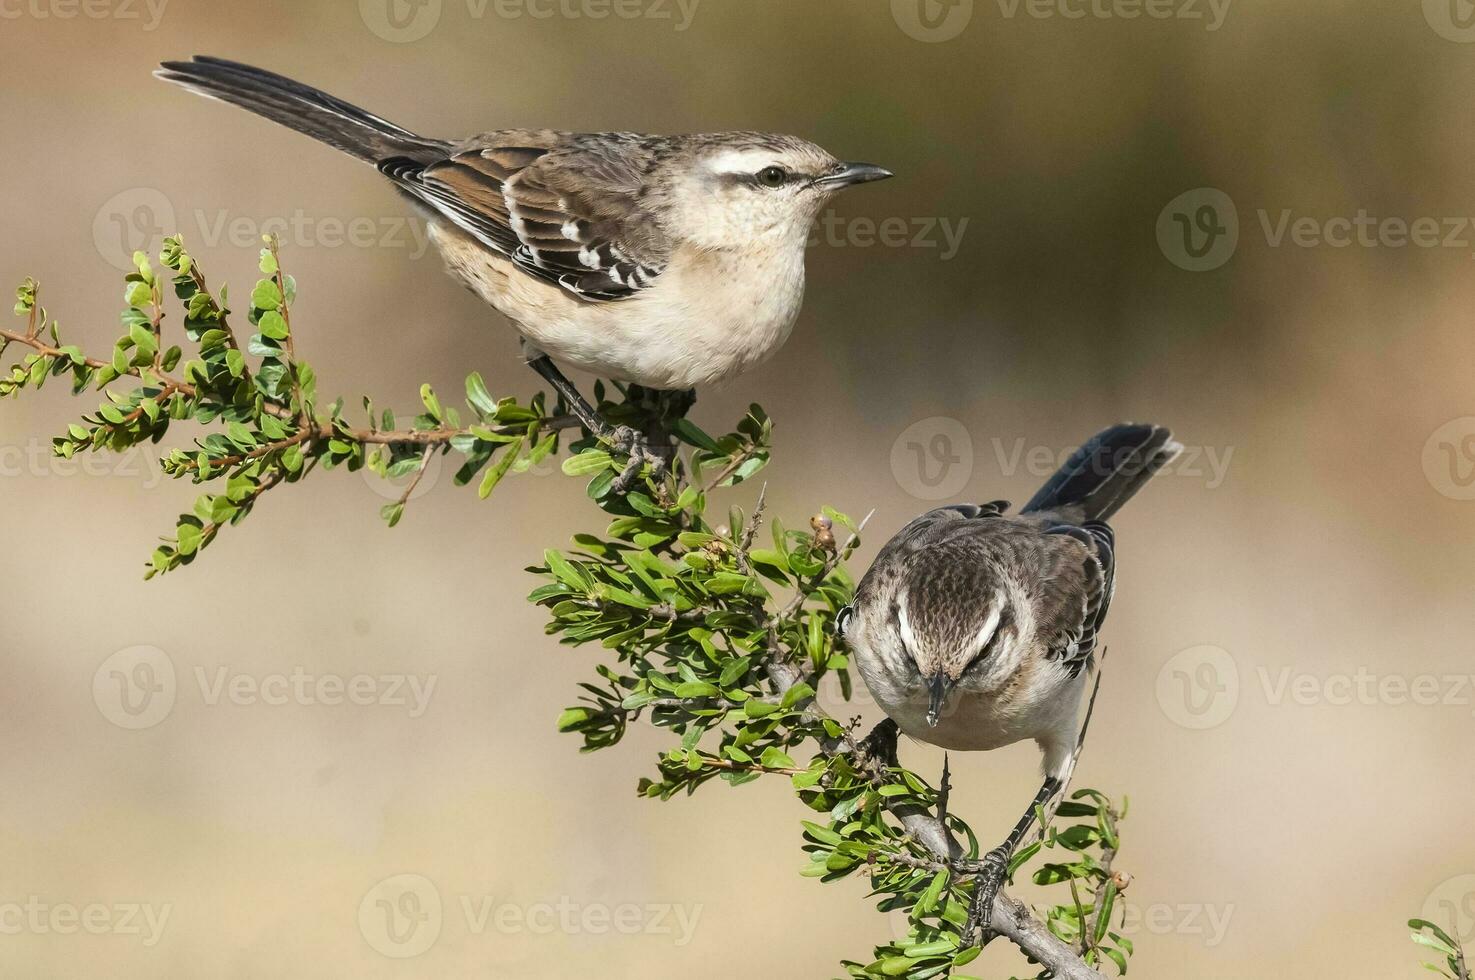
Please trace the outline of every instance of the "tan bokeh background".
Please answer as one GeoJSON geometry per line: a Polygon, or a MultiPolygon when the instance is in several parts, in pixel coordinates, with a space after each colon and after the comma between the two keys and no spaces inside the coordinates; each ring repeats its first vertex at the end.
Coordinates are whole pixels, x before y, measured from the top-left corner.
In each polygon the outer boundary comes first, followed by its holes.
{"type": "MultiPolygon", "coordinates": [[[[911,36],[907,2],[702,0],[690,16],[594,19],[599,0],[539,19],[526,7],[448,0],[422,39],[388,41],[382,4],[168,1],[158,18],[139,1],[0,0],[0,120],[5,130],[3,279],[33,274],[73,339],[99,348],[114,336],[121,283],[109,260],[166,220],[237,293],[255,278],[250,238],[268,217],[303,215],[284,257],[303,286],[293,323],[327,390],[411,409],[421,380],[452,393],[474,367],[496,392],[533,390],[508,329],[403,237],[335,248],[323,219],[371,219],[382,236],[409,210],[372,171],[290,132],[165,87],[148,76],[156,60],[213,52],[287,71],[433,136],[512,126],[669,131],[757,128],[796,132],[900,175],[837,201],[840,218],[968,221],[959,248],[819,243],[801,325],[775,362],[699,402],[697,420],[717,430],[759,399],[778,421],[772,511],[795,525],[824,503],[875,516],[862,558],[924,506],[911,446],[949,431],[958,499],[1027,498],[1041,478],[1015,451],[1058,451],[1123,417],[1172,424],[1199,463],[1153,485],[1118,521],[1121,566],[1104,693],[1078,782],[1132,798],[1121,865],[1136,874],[1133,977],[1422,976],[1403,920],[1472,904],[1475,690],[1439,679],[1439,705],[1340,697],[1359,670],[1388,685],[1472,671],[1475,502],[1457,499],[1473,459],[1443,460],[1475,413],[1475,229],[1449,248],[1271,244],[1280,216],[1461,219],[1475,213],[1474,44],[1461,43],[1440,3],[1235,0],[1216,31],[1204,19],[1036,16],[990,0],[958,6],[941,42],[911,36]],[[1204,186],[1227,193],[1239,213],[1239,247],[1220,269],[1185,272],[1159,248],[1156,227],[1170,199],[1204,186]]],[[[45,449],[76,407],[60,385],[0,406],[0,523],[6,543],[0,659],[0,973],[7,977],[821,977],[890,933],[856,882],[825,887],[799,877],[798,806],[781,780],[658,805],[634,796],[664,739],[639,726],[619,748],[587,757],[552,724],[600,655],[548,641],[523,567],[575,530],[601,526],[576,483],[553,474],[509,480],[488,503],[451,485],[449,465],[394,532],[379,524],[380,497],[358,475],[326,474],[271,497],[188,571],[143,584],[143,558],[193,496],[135,458],[80,474],[47,460],[45,449]],[[423,715],[395,706],[209,703],[220,668],[235,676],[409,674],[436,684],[423,715]],[[439,938],[416,959],[381,956],[360,930],[359,903],[382,878],[423,875],[443,901],[439,938]],[[142,731],[115,726],[93,697],[94,676],[112,654],[142,644],[167,655],[178,690],[169,716],[142,731]],[[132,903],[170,912],[161,936],[56,934],[13,918],[32,897],[48,908],[132,903]],[[576,928],[477,927],[479,908],[575,905],[576,928]],[[640,905],[639,935],[598,928],[599,912],[640,905]],[[696,924],[684,943],[675,915],[652,919],[646,905],[676,905],[696,924]]],[[[1034,786],[1033,748],[955,759],[956,805],[987,836],[1001,836],[1034,786]]],[[[1026,967],[998,944],[969,971],[994,978],[1026,967]]],[[[935,774],[941,755],[908,745],[907,759],[935,774]]]]}

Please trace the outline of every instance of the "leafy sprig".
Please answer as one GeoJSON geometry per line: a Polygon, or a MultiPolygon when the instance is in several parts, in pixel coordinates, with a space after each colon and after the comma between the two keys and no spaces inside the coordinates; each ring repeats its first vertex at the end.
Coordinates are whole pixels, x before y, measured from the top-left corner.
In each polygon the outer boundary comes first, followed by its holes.
{"type": "MultiPolygon", "coordinates": [[[[163,451],[164,472],[207,489],[150,558],[148,577],[192,563],[224,527],[241,523],[263,497],[320,469],[362,469],[410,483],[381,513],[393,527],[435,455],[458,453],[457,485],[479,481],[480,495],[567,447],[562,471],[587,481],[586,494],[608,518],[601,531],[575,535],[572,549],[548,551],[531,571],[546,580],[529,598],[549,612],[548,633],[570,646],[597,644],[607,651],[577,704],[562,711],[557,727],[580,737],[585,752],[616,746],[634,722],[668,730],[673,738],[637,791],[664,801],[719,779],[735,786],[769,775],[786,778],[812,819],[802,821],[803,874],[827,882],[863,876],[880,910],[905,915],[907,934],[875,945],[869,959],[842,963],[850,978],[957,978],[979,952],[960,940],[981,854],[977,837],[929,783],[900,765],[883,739],[865,738],[824,710],[815,693],[832,674],[844,700],[851,694],[850,659],[833,623],[855,586],[844,564],[855,554],[865,524],[828,507],[794,527],[767,518],[761,491],[750,514],[735,504],[713,517],[713,495],[752,481],[771,459],[773,423],[755,404],[729,433],[712,437],[684,415],[690,398],[632,387],[594,388],[599,411],[608,421],[676,441],[669,466],[644,468],[632,490],[614,491],[626,462],[541,392],[527,401],[493,397],[477,373],[466,380],[464,412],[422,386],[422,411],[406,424],[363,398],[364,423],[350,420],[340,399],[327,404],[319,397],[317,375],[296,353],[292,312],[298,291],[272,239],[262,250],[245,314],[250,336],[238,341],[226,288],[214,292],[179,238],[165,240],[157,269],[140,253],[126,280],[121,335],[104,359],[62,342],[60,327],[39,303],[39,286],[29,278],[16,292],[23,331],[0,330],[0,358],[13,344],[27,351],[0,379],[0,396],[42,387],[50,378],[69,376],[74,394],[98,391],[106,399],[53,440],[56,455],[122,451],[191,428],[192,441],[163,451]],[[167,330],[168,292],[183,311],[181,338],[167,330]]],[[[1132,945],[1115,930],[1128,877],[1113,870],[1121,811],[1103,794],[1083,789],[1058,808],[1056,824],[1015,856],[1011,876],[1039,857],[1034,883],[1066,892],[1036,920],[1027,908],[1001,894],[993,925],[1020,946],[1044,977],[1101,977],[1094,967],[1109,960],[1124,973],[1132,945]]]]}
{"type": "Polygon", "coordinates": [[[200,495],[149,559],[147,578],[192,562],[226,526],[242,522],[261,498],[279,485],[296,483],[318,468],[368,469],[386,478],[411,477],[403,496],[380,509],[388,525],[399,523],[414,486],[435,455],[456,452],[462,457],[455,483],[466,484],[480,476],[480,495],[486,497],[507,474],[525,471],[556,450],[561,435],[579,424],[560,405],[550,412],[541,393],[525,404],[512,397],[492,398],[479,374],[467,377],[465,414],[443,402],[428,385],[419,392],[425,410],[400,429],[392,412],[377,413],[371,400],[362,400],[367,424],[350,421],[341,399],[325,405],[318,396],[316,371],[296,355],[290,316],[298,286],[283,270],[276,240],[268,240],[259,260],[260,277],[251,290],[245,318],[253,331],[243,347],[233,330],[227,290],[212,293],[198,265],[177,237],[165,240],[157,272],[146,255],[135,253],[135,269],[126,276],[122,332],[107,358],[88,358],[77,345],[62,345],[59,326],[38,303],[39,285],[29,278],[17,291],[16,313],[28,321],[24,332],[0,330],[0,356],[13,344],[29,350],[0,380],[0,397],[42,387],[49,378],[69,375],[74,393],[99,390],[107,399],[53,440],[55,454],[69,458],[81,452],[121,452],[145,442],[158,444],[179,424],[191,423],[205,432],[188,445],[167,450],[160,461],[166,475],[214,488],[200,495]],[[181,344],[165,344],[165,291],[172,292],[183,312],[181,344]]]}
{"type": "MultiPolygon", "coordinates": [[[[908,934],[875,947],[871,960],[844,962],[849,977],[953,977],[979,954],[961,942],[980,852],[976,835],[954,814],[946,817],[950,833],[968,842],[960,855],[945,860],[914,835],[902,815],[939,810],[939,792],[914,773],[868,756],[853,730],[822,710],[815,693],[832,673],[847,700],[850,688],[850,655],[834,632],[834,616],[850,599],[854,583],[844,565],[859,545],[862,523],[827,507],[800,529],[770,520],[764,547],[757,546],[765,516],[762,495],[752,515],[734,506],[713,519],[706,474],[714,469],[725,479],[752,478],[769,458],[769,422],[755,405],[734,434],[714,439],[686,421],[675,432],[692,450],[688,461],[678,456],[659,483],[623,498],[605,492],[617,467],[597,449],[571,457],[563,466],[570,475],[591,476],[589,494],[612,518],[602,533],[577,534],[569,551],[550,550],[532,571],[547,579],[529,598],[549,610],[548,632],[570,646],[597,644],[609,651],[579,701],[561,714],[558,728],[581,737],[584,752],[609,748],[639,721],[670,731],[674,743],[657,758],[655,774],[638,782],[639,793],[663,801],[718,779],[736,786],[769,774],[785,777],[814,818],[802,823],[807,876],[829,882],[863,874],[881,911],[906,913],[908,934]]],[[[1110,961],[1124,974],[1133,945],[1116,930],[1122,911],[1116,900],[1129,879],[1112,871],[1122,812],[1096,790],[1082,790],[1060,807],[1059,816],[1078,821],[1056,828],[1017,855],[1011,873],[1038,854],[1061,857],[1034,872],[1036,884],[1061,886],[1070,896],[1045,913],[1049,930],[1091,966],[1110,961]]]]}
{"type": "Polygon", "coordinates": [[[1408,921],[1412,941],[1443,956],[1445,961],[1440,964],[1426,962],[1422,965],[1427,969],[1451,980],[1471,980],[1471,973],[1466,961],[1463,946],[1441,927],[1427,920],[1415,918],[1408,921]]]}

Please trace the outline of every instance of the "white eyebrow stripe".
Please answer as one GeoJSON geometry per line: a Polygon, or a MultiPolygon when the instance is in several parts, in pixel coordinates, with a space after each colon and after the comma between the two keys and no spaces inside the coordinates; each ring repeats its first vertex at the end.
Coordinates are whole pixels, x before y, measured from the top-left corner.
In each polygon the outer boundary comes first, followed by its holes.
{"type": "Polygon", "coordinates": [[[730,150],[710,158],[708,165],[710,169],[718,173],[737,174],[753,174],[776,161],[776,154],[771,150],[753,148],[741,150],[730,150]]]}
{"type": "Polygon", "coordinates": [[[996,601],[991,608],[989,616],[977,635],[973,648],[974,652],[981,652],[997,630],[1001,620],[1001,602],[996,601]]]}
{"type": "Polygon", "coordinates": [[[909,655],[916,657],[916,643],[907,612],[907,593],[901,593],[897,599],[897,617],[902,640],[904,646],[909,655]]]}

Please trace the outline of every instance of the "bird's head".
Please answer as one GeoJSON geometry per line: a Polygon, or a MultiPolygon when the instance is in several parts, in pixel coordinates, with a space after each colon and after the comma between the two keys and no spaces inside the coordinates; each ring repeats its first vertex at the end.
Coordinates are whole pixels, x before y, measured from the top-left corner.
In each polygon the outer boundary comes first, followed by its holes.
{"type": "Polygon", "coordinates": [[[870,591],[864,582],[855,606],[842,619],[842,633],[853,647],[863,648],[907,689],[924,691],[928,703],[927,724],[934,728],[954,705],[953,690],[960,686],[972,693],[992,692],[1009,679],[1022,652],[1018,640],[1027,627],[1006,589],[976,563],[932,560],[920,564],[885,587],[870,591]]]}
{"type": "Polygon", "coordinates": [[[684,149],[672,158],[665,189],[667,229],[680,239],[708,249],[736,249],[765,245],[802,245],[822,208],[836,192],[855,184],[884,179],[893,174],[872,164],[842,162],[815,144],[790,136],[754,133],[726,133],[689,137],[684,149]]]}
{"type": "Polygon", "coordinates": [[[934,582],[929,589],[925,578],[905,594],[898,596],[895,613],[895,627],[900,643],[914,664],[928,695],[928,724],[934,728],[947,711],[952,690],[960,684],[974,691],[988,691],[1007,670],[1001,670],[1004,655],[1018,629],[1011,606],[1003,589],[987,588],[975,592],[970,588],[949,587],[945,581],[934,582]]]}

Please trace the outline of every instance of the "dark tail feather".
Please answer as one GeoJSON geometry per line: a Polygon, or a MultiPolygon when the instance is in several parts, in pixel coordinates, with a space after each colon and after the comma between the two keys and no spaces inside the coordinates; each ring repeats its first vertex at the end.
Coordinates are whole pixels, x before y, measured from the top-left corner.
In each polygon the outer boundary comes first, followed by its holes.
{"type": "Polygon", "coordinates": [[[1183,448],[1172,440],[1171,432],[1165,427],[1143,424],[1122,424],[1102,431],[1087,442],[1052,476],[1024,508],[1023,512],[1052,511],[1074,521],[1106,521],[1148,481],[1183,448]]]}
{"type": "Polygon", "coordinates": [[[265,70],[217,58],[197,56],[190,62],[164,62],[154,75],[182,85],[198,93],[236,105],[315,138],[372,164],[394,155],[428,162],[445,154],[449,145],[441,141],[424,138],[319,90],[265,70]]]}

